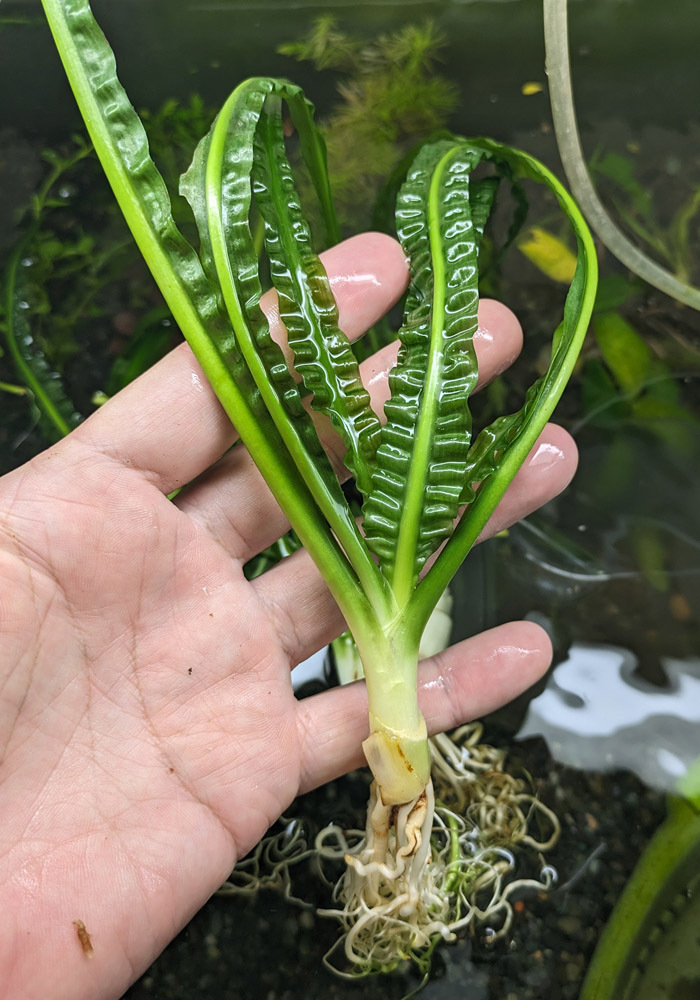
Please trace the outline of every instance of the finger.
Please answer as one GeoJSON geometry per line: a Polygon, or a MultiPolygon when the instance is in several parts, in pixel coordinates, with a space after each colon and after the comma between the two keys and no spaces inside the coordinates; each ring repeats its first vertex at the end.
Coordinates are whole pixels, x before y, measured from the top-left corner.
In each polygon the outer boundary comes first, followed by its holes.
{"type": "MultiPolygon", "coordinates": [[[[299,551],[254,581],[253,585],[276,621],[279,635],[293,666],[302,661],[336,637],[344,628],[343,618],[324,581],[305,552],[299,551]]],[[[548,424],[513,481],[481,536],[480,540],[490,537],[519,520],[557,495],[569,484],[577,467],[577,451],[574,441],[566,431],[554,424],[548,424]]]]}
{"type": "Polygon", "coordinates": [[[525,461],[511,482],[504,496],[486,526],[479,540],[493,536],[539,508],[562,492],[572,480],[578,464],[578,449],[571,435],[559,425],[548,423],[525,461]]]}
{"type": "MultiPolygon", "coordinates": [[[[501,626],[464,641],[425,661],[419,666],[419,700],[430,734],[440,732],[487,714],[516,697],[537,681],[548,668],[552,654],[550,641],[543,629],[530,622],[517,622],[501,626]]],[[[302,700],[298,705],[298,722],[302,735],[302,775],[300,792],[305,792],[363,764],[361,744],[368,734],[368,706],[364,682],[358,682],[302,700]]]]}
{"type": "MultiPolygon", "coordinates": [[[[142,470],[164,493],[192,480],[221,456],[235,439],[235,431],[187,345],[181,345],[102,407],[74,432],[73,438],[123,465],[142,470]]],[[[322,255],[338,305],[340,326],[351,337],[356,338],[385,313],[403,292],[407,279],[406,261],[398,243],[382,233],[368,233],[349,240],[322,255]]],[[[285,340],[274,293],[261,302],[269,316],[272,335],[279,341],[285,340]]]]}
{"type": "MultiPolygon", "coordinates": [[[[178,506],[200,523],[235,558],[245,561],[279,538],[288,528],[288,523],[272,497],[257,469],[245,451],[234,449],[177,499],[178,506]]],[[[522,348],[522,330],[515,316],[508,308],[493,300],[483,300],[479,308],[479,326],[475,340],[480,375],[479,383],[482,387],[511,365],[522,348]]],[[[381,415],[389,393],[388,374],[396,359],[397,344],[387,346],[361,365],[361,376],[370,393],[372,406],[381,415]]],[[[343,446],[328,422],[314,414],[323,441],[342,480],[349,475],[342,464],[343,446]]]]}

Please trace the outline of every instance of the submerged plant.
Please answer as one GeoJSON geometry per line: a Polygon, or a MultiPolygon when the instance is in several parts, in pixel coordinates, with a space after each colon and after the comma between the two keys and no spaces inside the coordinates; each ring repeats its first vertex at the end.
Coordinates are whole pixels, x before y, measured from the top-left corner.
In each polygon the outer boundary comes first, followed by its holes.
{"type": "MultiPolygon", "coordinates": [[[[60,374],[46,356],[36,329],[29,324],[29,311],[36,324],[36,317],[51,311],[44,287],[47,270],[69,273],[92,255],[93,243],[84,233],[63,242],[46,226],[45,217],[52,208],[63,207],[65,200],[54,190],[68,172],[90,154],[92,148],[82,140],[77,140],[73,151],[68,156],[61,156],[54,151],[46,150],[43,157],[50,165],[50,170],[33,196],[27,210],[29,221],[23,236],[10,254],[2,278],[2,295],[0,299],[0,329],[17,376],[21,380],[32,407],[34,422],[39,423],[44,434],[51,441],[69,433],[80,419],[76,407],[66,394],[60,374]],[[38,282],[28,273],[33,269],[42,272],[38,282]]],[[[65,327],[70,330],[74,323],[68,322],[65,327]]]]}
{"type": "MultiPolygon", "coordinates": [[[[35,424],[45,439],[52,442],[68,433],[100,397],[113,395],[173,347],[174,324],[142,262],[95,160],[90,141],[79,133],[64,147],[42,149],[41,158],[49,168],[16,221],[23,233],[4,263],[0,283],[0,337],[19,383],[14,394],[22,394],[31,406],[30,431],[35,424]],[[93,348],[97,336],[113,342],[102,346],[105,357],[97,361],[98,351],[90,350],[90,371],[80,351],[88,337],[93,348]],[[104,363],[125,338],[129,339],[107,371],[104,363]],[[122,305],[119,326],[115,318],[115,300],[122,305]],[[80,377],[74,377],[80,359],[80,377]]],[[[200,98],[193,96],[185,105],[169,99],[155,113],[142,112],[152,152],[167,182],[176,184],[211,117],[200,98]]],[[[194,228],[189,208],[183,198],[173,202],[178,224],[194,228]]]]}
{"type": "MultiPolygon", "coordinates": [[[[581,148],[574,106],[568,51],[568,14],[566,0],[543,0],[546,60],[553,120],[561,160],[573,192],[592,227],[611,252],[634,273],[653,286],[694,309],[700,309],[700,289],[690,284],[685,274],[674,274],[650,258],[627,238],[610,217],[600,200],[590,177],[581,148]]],[[[676,221],[682,246],[686,240],[687,225],[697,210],[697,199],[692,199],[676,221]]]]}
{"type": "Polygon", "coordinates": [[[431,21],[404,26],[391,33],[367,39],[341,32],[333,15],[321,15],[306,38],[281,45],[277,51],[301,61],[309,61],[319,72],[334,71],[340,78],[337,87],[340,100],[318,126],[327,147],[328,164],[339,222],[355,230],[359,219],[370,221],[378,190],[400,160],[414,145],[446,126],[450,115],[458,103],[457,87],[435,70],[447,40],[431,21]]]}
{"type": "MultiPolygon", "coordinates": [[[[488,139],[444,137],[423,146],[410,161],[396,203],[397,232],[411,263],[411,280],[384,426],[372,409],[348,340],[338,327],[337,310],[323,266],[314,252],[285,147],[286,114],[296,130],[330,243],[339,238],[322,140],[313,122],[313,108],[299,88],[284,80],[253,78],[236,87],[199,146],[180,188],[193,209],[202,245],[198,255],[174,225],[167,190],[149,155],[145,132],[117,79],[111,50],[93,19],[87,0],[42,0],[74,93],[118,202],[178,324],[297,535],[318,566],[347,621],[362,658],[368,693],[370,733],[362,746],[374,776],[365,836],[346,851],[347,868],[338,892],[343,903],[348,957],[364,972],[393,967],[403,956],[431,947],[463,919],[463,885],[482,876],[469,832],[448,804],[447,820],[437,820],[429,745],[417,695],[418,644],[431,613],[547,422],[572,370],[590,315],[595,294],[596,264],[591,238],[576,205],[549,171],[529,155],[488,139]],[[549,368],[528,390],[521,409],[473,432],[468,401],[479,377],[473,340],[477,327],[479,246],[501,175],[542,182],[554,193],[578,240],[578,261],[561,322],[554,333],[549,368]],[[362,526],[358,523],[320,441],[306,401],[329,419],[346,447],[345,463],[363,500],[362,526]],[[262,291],[255,231],[262,219],[264,248],[293,357],[292,374],[259,306],[262,291]],[[431,835],[441,821],[448,831],[442,847],[431,835]]],[[[461,759],[444,746],[440,771],[459,800],[461,759]]]]}
{"type": "Polygon", "coordinates": [[[662,968],[673,969],[678,978],[677,989],[666,995],[691,997],[696,991],[696,951],[692,943],[697,940],[696,918],[692,911],[700,883],[700,758],[691,765],[668,802],[668,815],[651,840],[623,891],[605,928],[587,973],[580,1000],[632,1000],[636,997],[666,993],[666,976],[659,977],[659,967],[653,965],[657,954],[662,956],[662,968]]]}

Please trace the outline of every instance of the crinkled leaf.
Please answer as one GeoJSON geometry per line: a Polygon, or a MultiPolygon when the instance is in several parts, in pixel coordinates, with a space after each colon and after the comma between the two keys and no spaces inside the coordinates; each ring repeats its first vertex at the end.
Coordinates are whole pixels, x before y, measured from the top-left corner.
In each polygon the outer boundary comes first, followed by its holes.
{"type": "Polygon", "coordinates": [[[399,204],[399,226],[404,244],[413,250],[413,279],[398,365],[392,379],[392,397],[373,482],[376,488],[365,507],[369,536],[393,590],[391,595],[360,535],[279,349],[272,341],[260,307],[258,264],[250,232],[252,149],[266,99],[274,95],[285,99],[331,235],[334,221],[322,142],[312,123],[312,109],[299,89],[283,81],[248,81],[233,93],[201,147],[190,176],[190,195],[203,239],[203,264],[174,226],[165,186],[150,159],[144,131],[117,80],[112,53],[93,19],[87,0],[42,0],[61,56],[95,146],[127,220],[175,318],[299,536],[319,564],[352,628],[374,629],[379,620],[417,638],[438,597],[488,519],[552,411],[568,377],[590,313],[594,292],[595,258],[591,238],[577,209],[549,172],[530,157],[488,140],[453,140],[417,154],[399,204]],[[555,192],[578,237],[579,259],[560,327],[555,333],[549,370],[528,392],[523,410],[492,425],[469,451],[470,421],[467,399],[477,377],[472,339],[476,324],[477,242],[490,194],[487,186],[471,188],[467,170],[485,157],[513,182],[516,197],[521,176],[543,181],[555,192]],[[411,591],[423,561],[450,533],[457,506],[475,479],[481,481],[450,539],[415,593],[411,591]]]}
{"type": "MultiPolygon", "coordinates": [[[[249,222],[252,203],[252,178],[256,132],[265,102],[275,91],[275,81],[253,78],[236,89],[205,138],[198,145],[191,167],[182,179],[180,190],[189,202],[195,216],[201,239],[200,256],[213,285],[221,289],[221,297],[235,333],[236,342],[255,381],[259,392],[278,427],[285,430],[289,442],[321,464],[326,457],[313,424],[303,405],[301,394],[290,372],[282,349],[272,338],[268,321],[260,306],[262,293],[256,252],[249,222]],[[237,137],[235,142],[226,142],[229,135],[237,137]]],[[[324,472],[334,490],[341,491],[326,459],[324,472]]]]}
{"type": "Polygon", "coordinates": [[[265,246],[269,259],[271,277],[278,294],[281,317],[286,326],[288,343],[294,355],[294,366],[307,392],[312,394],[312,406],[329,417],[347,447],[345,463],[355,477],[358,488],[365,495],[369,493],[372,469],[380,431],[379,421],[370,404],[350,343],[338,326],[338,309],[323,265],[312,249],[310,229],[302,213],[291,167],[286,154],[281,114],[269,98],[257,129],[253,172],[255,199],[265,224],[265,246]]]}
{"type": "Polygon", "coordinates": [[[489,176],[472,181],[469,194],[471,213],[477,247],[478,251],[484,231],[487,222],[493,207],[500,182],[500,178],[496,176],[489,176]]]}
{"type": "Polygon", "coordinates": [[[402,578],[404,586],[412,586],[424,561],[451,532],[463,485],[463,470],[468,450],[471,421],[467,400],[477,381],[477,364],[473,344],[478,308],[477,234],[471,217],[470,172],[481,159],[481,152],[447,139],[423,148],[412,163],[396,204],[398,237],[411,261],[411,279],[404,320],[399,335],[401,345],[398,360],[390,375],[391,398],[385,406],[387,422],[382,432],[372,493],[363,510],[367,541],[390,579],[402,578]]]}
{"type": "MultiPolygon", "coordinates": [[[[266,100],[284,98],[299,122],[299,89],[283,81],[253,78],[240,85],[226,102],[207,137],[199,144],[193,163],[180,188],[192,207],[200,233],[204,266],[212,281],[217,284],[235,334],[236,341],[266,409],[272,419],[287,452],[351,562],[368,583],[377,575],[331,464],[319,440],[316,429],[279,345],[272,339],[269,324],[259,304],[262,293],[257,256],[249,222],[252,205],[252,180],[256,141],[266,100]]],[[[264,194],[259,207],[266,206],[264,194]]]]}
{"type": "Polygon", "coordinates": [[[479,434],[469,452],[462,501],[467,505],[450,540],[418,588],[414,606],[423,618],[474,543],[543,429],[561,395],[572,370],[587,328],[595,299],[597,264],[594,245],[587,227],[575,203],[554,176],[540,163],[524,153],[487,139],[468,140],[490,159],[505,161],[515,178],[524,177],[546,184],[555,195],[575,234],[579,250],[575,274],[565,302],[563,321],[554,333],[548,371],[528,389],[523,407],[517,413],[499,418],[479,434]]]}
{"type": "MultiPolygon", "coordinates": [[[[41,0],[62,61],[95,148],[124,215],[178,325],[189,342],[206,375],[255,460],[302,539],[324,569],[334,594],[342,601],[345,593],[357,593],[357,581],[336,543],[333,530],[325,519],[319,517],[318,505],[308,489],[267,410],[258,389],[242,359],[229,319],[221,309],[221,300],[196,254],[174,225],[167,188],[150,157],[145,131],[117,78],[113,53],[92,15],[88,0],[41,0]]],[[[309,151],[312,175],[319,179],[320,147],[312,138],[303,140],[309,151]]],[[[300,122],[308,113],[298,92],[289,99],[300,122]]]]}
{"type": "Polygon", "coordinates": [[[7,268],[4,289],[4,318],[0,327],[4,333],[9,353],[12,358],[19,376],[30,391],[39,416],[40,425],[50,440],[57,440],[67,434],[79,423],[81,416],[67,395],[60,375],[51,369],[33,334],[28,318],[20,271],[20,262],[24,252],[25,240],[23,240],[10,257],[7,268]]]}

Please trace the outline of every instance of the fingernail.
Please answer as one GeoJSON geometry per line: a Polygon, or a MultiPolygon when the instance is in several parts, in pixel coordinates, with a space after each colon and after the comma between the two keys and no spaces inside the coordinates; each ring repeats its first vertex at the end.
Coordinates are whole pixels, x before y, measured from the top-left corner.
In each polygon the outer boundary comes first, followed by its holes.
{"type": "Polygon", "coordinates": [[[562,450],[554,444],[547,442],[541,442],[528,462],[528,467],[537,467],[539,471],[545,471],[564,459],[564,454],[562,450]]]}

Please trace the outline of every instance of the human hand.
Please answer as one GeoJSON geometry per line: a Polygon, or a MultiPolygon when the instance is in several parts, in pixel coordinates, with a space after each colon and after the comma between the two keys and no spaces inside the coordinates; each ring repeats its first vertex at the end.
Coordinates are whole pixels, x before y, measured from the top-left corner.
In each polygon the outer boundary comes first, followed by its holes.
{"type": "MultiPolygon", "coordinates": [[[[120,996],[226,877],[295,796],[362,763],[360,743],[367,734],[366,699],[362,683],[297,702],[292,692],[290,669],[343,630],[342,618],[307,554],[300,551],[250,584],[243,576],[242,564],[285,532],[288,524],[243,448],[228,450],[236,434],[185,344],[112,400],[63,441],[0,481],[0,896],[3,902],[0,978],[7,1000],[93,1000],[120,996]],[[93,957],[85,957],[73,921],[82,921],[92,937],[93,957]],[[173,503],[166,494],[189,483],[173,503]]],[[[550,642],[538,627],[521,621],[467,640],[421,665],[421,705],[430,730],[439,731],[492,710],[534,683],[550,662],[550,642]]],[[[356,337],[398,299],[407,277],[402,253],[388,237],[366,234],[325,255],[345,330],[356,337]]],[[[575,446],[564,430],[550,425],[500,505],[488,532],[500,530],[556,494],[568,483],[576,464],[575,446]]],[[[477,348],[483,382],[513,361],[520,348],[520,327],[506,308],[482,302],[477,348]]],[[[387,348],[363,369],[375,403],[385,400],[393,349],[387,348]]],[[[281,337],[279,317],[269,302],[270,323],[281,337]]]]}

